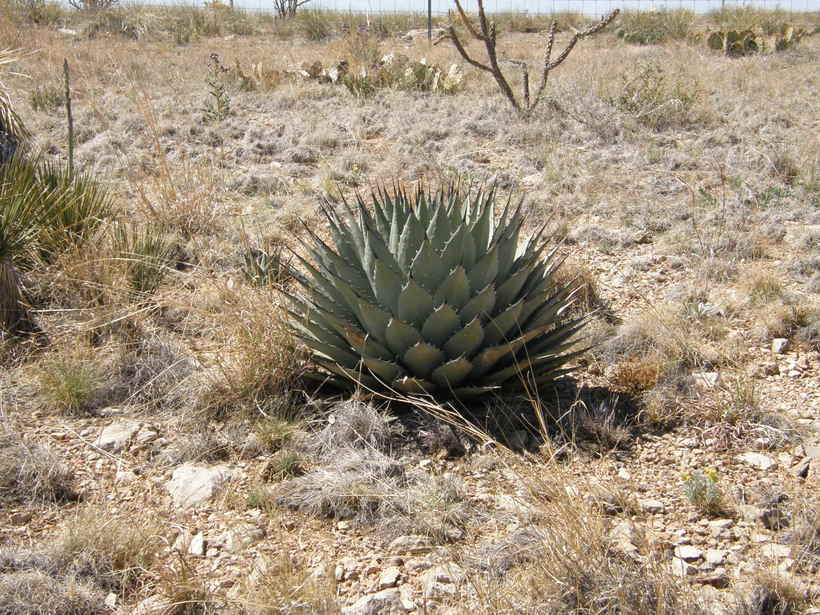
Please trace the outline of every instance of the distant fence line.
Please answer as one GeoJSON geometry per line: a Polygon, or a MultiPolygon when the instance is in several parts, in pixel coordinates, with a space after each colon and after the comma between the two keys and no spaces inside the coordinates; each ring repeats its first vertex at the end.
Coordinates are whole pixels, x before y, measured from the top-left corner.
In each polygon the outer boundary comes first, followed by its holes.
{"type": "MultiPolygon", "coordinates": [[[[484,0],[486,11],[493,13],[510,13],[536,15],[546,15],[567,12],[579,13],[592,17],[599,17],[616,8],[638,11],[686,9],[701,14],[724,8],[745,8],[776,9],[792,12],[820,12],[820,0],[484,0]]],[[[427,14],[427,0],[312,0],[299,10],[322,10],[376,15],[383,14],[427,14]]],[[[273,0],[234,0],[234,8],[263,13],[274,13],[273,0]]],[[[431,0],[433,16],[447,15],[454,7],[452,0],[431,0]]],[[[203,6],[204,2],[164,0],[152,0],[151,4],[160,4],[168,6],[203,6]]],[[[475,6],[474,0],[466,0],[466,10],[473,10],[475,6]]]]}

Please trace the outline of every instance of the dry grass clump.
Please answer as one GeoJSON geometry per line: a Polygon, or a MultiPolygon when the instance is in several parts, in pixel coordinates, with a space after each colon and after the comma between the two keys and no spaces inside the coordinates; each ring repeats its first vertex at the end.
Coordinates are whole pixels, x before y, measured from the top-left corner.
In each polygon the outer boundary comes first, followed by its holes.
{"type": "Polygon", "coordinates": [[[161,544],[161,529],[156,520],[132,511],[126,518],[113,516],[101,506],[91,505],[80,510],[66,521],[58,538],[48,548],[48,554],[62,570],[67,570],[81,578],[88,580],[98,587],[123,595],[137,591],[146,581],[148,572],[157,560],[161,544]]]}
{"type": "Polygon", "coordinates": [[[797,569],[815,575],[820,569],[820,510],[816,501],[800,499],[792,507],[790,524],[784,533],[785,541],[795,546],[794,557],[797,569]]]}
{"type": "Polygon", "coordinates": [[[41,366],[38,375],[41,395],[49,408],[65,414],[78,415],[88,412],[96,406],[102,385],[102,375],[98,366],[92,359],[72,352],[47,358],[41,366]]]}
{"type": "Polygon", "coordinates": [[[690,587],[674,578],[668,570],[668,563],[649,552],[645,543],[637,538],[635,545],[641,552],[641,556],[633,559],[618,551],[610,537],[606,520],[581,498],[566,491],[566,477],[555,465],[546,469],[539,466],[537,475],[530,470],[518,471],[522,482],[530,492],[528,498],[539,510],[539,524],[513,532],[504,538],[482,544],[465,558],[465,563],[481,572],[471,575],[470,584],[478,599],[465,608],[458,609],[458,613],[563,613],[577,615],[592,612],[650,615],[679,613],[704,615],[710,611],[699,606],[690,587]]]}
{"type": "Polygon", "coordinates": [[[345,414],[340,412],[342,424],[337,431],[339,440],[332,439],[333,430],[326,429],[313,436],[316,442],[307,444],[307,450],[315,450],[324,465],[278,486],[273,492],[278,505],[298,510],[309,515],[327,518],[354,519],[361,523],[377,523],[388,538],[409,533],[429,536],[441,542],[447,542],[461,538],[468,520],[473,516],[460,483],[453,476],[432,477],[423,471],[408,470],[405,466],[373,447],[372,441],[387,450],[389,443],[384,439],[391,434],[383,416],[377,412],[363,412],[364,404],[353,402],[345,414]]]}
{"type": "Polygon", "coordinates": [[[158,541],[158,526],[144,517],[131,516],[127,520],[111,517],[106,510],[94,505],[82,510],[66,522],[59,537],[33,551],[0,548],[0,613],[7,615],[37,615],[47,613],[57,615],[81,615],[111,612],[105,603],[106,593],[113,592],[121,599],[139,590],[148,577],[148,570],[154,564],[160,545],[158,541]]]}
{"type": "Polygon", "coordinates": [[[195,572],[193,564],[184,556],[175,551],[176,558],[165,562],[153,575],[152,591],[153,605],[156,611],[166,615],[215,615],[225,612],[225,599],[206,586],[206,580],[195,572]]]}
{"type": "Polygon", "coordinates": [[[793,338],[803,343],[809,348],[816,349],[820,343],[820,307],[813,303],[807,301],[802,297],[788,294],[768,304],[760,306],[752,312],[757,321],[751,332],[758,338],[766,341],[776,338],[793,338]]]}
{"type": "Polygon", "coordinates": [[[312,573],[310,569],[287,555],[283,555],[276,558],[268,557],[258,559],[251,574],[243,584],[239,605],[242,615],[338,615],[341,611],[337,601],[335,585],[332,575],[318,576],[312,573]]]}
{"type": "Polygon", "coordinates": [[[387,541],[402,535],[419,535],[428,537],[437,544],[444,544],[454,542],[463,538],[470,522],[476,520],[477,512],[469,501],[464,486],[459,479],[450,475],[435,476],[431,477],[419,473],[410,479],[416,482],[411,488],[391,499],[393,510],[388,510],[380,524],[381,534],[387,541]]]}
{"type": "Polygon", "coordinates": [[[56,578],[41,570],[33,569],[7,570],[0,561],[0,614],[5,615],[102,615],[110,613],[110,609],[105,603],[105,594],[96,587],[73,578],[56,578]]]}
{"type": "Polygon", "coordinates": [[[594,351],[598,358],[611,364],[624,361],[634,363],[641,373],[646,374],[646,379],[651,380],[652,373],[656,382],[665,376],[672,376],[681,369],[689,369],[702,366],[711,358],[704,354],[704,350],[691,325],[671,310],[651,308],[628,322],[621,325],[615,335],[594,351]]]}
{"type": "Polygon", "coordinates": [[[131,344],[125,344],[119,350],[113,370],[115,377],[106,385],[110,391],[107,396],[118,403],[138,406],[142,408],[160,410],[170,410],[178,408],[186,402],[185,398],[189,393],[188,386],[198,364],[185,348],[168,337],[161,338],[157,335],[148,333],[131,344]]]}
{"type": "Polygon", "coordinates": [[[683,9],[676,10],[642,11],[626,11],[621,14],[615,25],[615,34],[629,43],[644,45],[660,44],[668,41],[685,39],[690,32],[695,20],[694,12],[683,9]]]}
{"type": "Polygon", "coordinates": [[[242,288],[220,288],[214,309],[219,311],[212,317],[215,327],[214,336],[219,340],[222,350],[215,360],[217,365],[208,372],[213,377],[195,404],[212,417],[233,414],[242,409],[256,415],[257,403],[264,408],[265,400],[289,395],[296,389],[304,368],[301,352],[286,325],[285,318],[284,299],[277,289],[270,287],[242,288]]]}
{"type": "Polygon", "coordinates": [[[384,516],[386,510],[393,509],[391,499],[402,497],[408,483],[408,477],[404,467],[392,459],[374,450],[339,449],[334,456],[332,465],[322,467],[280,485],[276,491],[276,504],[318,517],[344,519],[353,519],[367,523],[384,516]]]}
{"type": "Polygon", "coordinates": [[[759,571],[753,576],[751,588],[747,588],[747,593],[739,598],[731,615],[798,615],[808,603],[806,592],[795,585],[793,581],[780,573],[769,571],[759,571]]]}
{"type": "Polygon", "coordinates": [[[309,447],[320,459],[329,460],[341,449],[349,448],[368,449],[384,452],[389,452],[390,439],[397,433],[398,428],[389,415],[370,404],[352,398],[333,406],[326,426],[311,438],[309,447]]]}
{"type": "Polygon", "coordinates": [[[27,442],[17,431],[13,431],[5,422],[0,427],[0,500],[7,503],[24,502],[38,505],[60,503],[76,499],[77,495],[74,489],[74,475],[51,449],[45,446],[27,442]]]}

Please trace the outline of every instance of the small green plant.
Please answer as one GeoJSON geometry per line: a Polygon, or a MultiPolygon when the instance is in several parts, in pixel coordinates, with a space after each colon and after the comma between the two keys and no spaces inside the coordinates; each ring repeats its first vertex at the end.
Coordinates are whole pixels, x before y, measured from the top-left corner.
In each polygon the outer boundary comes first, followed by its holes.
{"type": "Polygon", "coordinates": [[[247,280],[256,286],[267,286],[281,284],[288,280],[287,263],[283,261],[284,247],[280,244],[275,244],[267,249],[249,248],[244,252],[242,270],[247,280]]]}
{"type": "Polygon", "coordinates": [[[119,224],[113,228],[113,241],[115,258],[122,263],[128,285],[138,296],[152,295],[159,287],[174,263],[177,250],[177,243],[175,239],[163,232],[163,229],[154,224],[141,225],[119,224]]]}
{"type": "Polygon", "coordinates": [[[722,512],[725,508],[724,497],[718,483],[718,475],[715,469],[709,468],[702,472],[696,471],[691,474],[687,473],[682,476],[685,495],[692,505],[705,514],[713,515],[722,512]]]}
{"type": "Polygon", "coordinates": [[[54,112],[65,103],[65,99],[62,87],[51,84],[44,84],[35,88],[31,93],[30,98],[30,103],[34,111],[54,112]]]}
{"type": "Polygon", "coordinates": [[[686,82],[679,77],[673,77],[656,59],[638,63],[636,73],[622,75],[623,84],[620,93],[609,99],[610,104],[624,112],[634,116],[638,122],[654,130],[659,130],[672,126],[685,124],[690,121],[693,109],[700,99],[700,93],[697,84],[686,82]]]}
{"type": "Polygon", "coordinates": [[[208,76],[206,80],[209,96],[203,109],[205,120],[209,122],[221,122],[229,116],[231,111],[231,101],[227,90],[226,77],[229,70],[221,63],[219,55],[215,53],[211,53],[209,57],[208,66],[208,76]]]}
{"type": "Polygon", "coordinates": [[[305,473],[301,457],[298,453],[288,450],[280,450],[277,454],[273,455],[264,467],[263,473],[263,477],[266,481],[273,482],[278,482],[290,478],[301,475],[305,473]]]}
{"type": "Polygon", "coordinates": [[[99,387],[100,377],[96,367],[88,361],[73,357],[57,357],[47,362],[42,368],[39,375],[40,388],[45,399],[60,412],[71,415],[80,414],[88,410],[94,399],[99,387]]]}

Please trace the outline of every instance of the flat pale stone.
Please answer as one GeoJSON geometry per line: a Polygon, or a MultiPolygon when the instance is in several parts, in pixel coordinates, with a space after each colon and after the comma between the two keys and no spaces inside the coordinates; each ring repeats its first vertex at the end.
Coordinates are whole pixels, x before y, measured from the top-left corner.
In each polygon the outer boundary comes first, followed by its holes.
{"type": "Polygon", "coordinates": [[[140,428],[140,423],[135,421],[127,420],[119,420],[105,427],[96,440],[95,439],[94,445],[106,451],[117,452],[124,450],[136,435],[140,428]]]}
{"type": "Polygon", "coordinates": [[[378,585],[380,590],[395,587],[398,583],[401,573],[399,568],[395,566],[390,566],[382,571],[379,577],[378,585]]]}
{"type": "Polygon", "coordinates": [[[193,464],[185,464],[175,469],[172,478],[166,486],[172,497],[175,505],[179,508],[192,508],[203,504],[212,499],[224,485],[235,477],[235,472],[228,465],[206,466],[201,466],[193,464]]]}
{"type": "Polygon", "coordinates": [[[663,503],[659,501],[650,499],[639,500],[639,504],[642,511],[653,514],[658,513],[662,513],[665,508],[663,503]]]}
{"type": "Polygon", "coordinates": [[[701,550],[690,545],[680,545],[675,548],[675,555],[682,560],[689,562],[700,560],[704,555],[701,550]]]}
{"type": "Polygon", "coordinates": [[[784,338],[776,338],[772,340],[771,347],[772,353],[777,354],[783,354],[788,349],[789,345],[788,339],[784,338]]]}
{"type": "Polygon", "coordinates": [[[708,549],[706,552],[705,559],[707,563],[715,566],[723,564],[729,552],[725,550],[713,549],[708,549]]]}
{"type": "Polygon", "coordinates": [[[196,557],[204,557],[206,552],[206,545],[204,535],[200,532],[195,535],[192,539],[189,546],[188,553],[196,557]]]}
{"type": "Polygon", "coordinates": [[[407,612],[400,593],[398,589],[394,588],[389,588],[376,593],[364,596],[352,605],[342,609],[342,615],[400,615],[407,612]]]}
{"type": "Polygon", "coordinates": [[[789,545],[785,545],[774,543],[768,543],[763,546],[761,550],[766,557],[775,558],[786,558],[791,556],[791,548],[789,545]]]}
{"type": "Polygon", "coordinates": [[[775,460],[768,456],[760,453],[752,452],[747,452],[737,456],[737,459],[747,464],[763,471],[766,471],[774,468],[778,465],[775,460]]]}

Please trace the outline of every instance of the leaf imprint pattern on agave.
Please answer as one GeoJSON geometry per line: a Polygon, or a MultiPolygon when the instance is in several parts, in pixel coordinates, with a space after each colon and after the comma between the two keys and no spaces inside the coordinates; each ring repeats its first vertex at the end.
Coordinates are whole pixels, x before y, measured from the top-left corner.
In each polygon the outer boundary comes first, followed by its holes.
{"type": "Polygon", "coordinates": [[[304,244],[308,257],[298,257],[302,267],[291,272],[303,291],[292,298],[290,321],[294,334],[310,348],[313,362],[343,380],[377,390],[387,389],[407,394],[431,394],[438,398],[472,396],[496,390],[505,385],[525,382],[530,386],[548,382],[571,370],[565,365],[583,350],[571,350],[586,319],[565,317],[578,286],[573,283],[558,285],[553,278],[562,261],[546,235],[546,225],[518,247],[523,223],[522,200],[514,204],[509,197],[499,218],[495,213],[495,187],[464,188],[456,182],[439,191],[376,188],[372,193],[370,206],[359,196],[352,205],[343,199],[337,206],[325,201],[322,206],[329,222],[333,247],[310,230],[304,244]]]}

